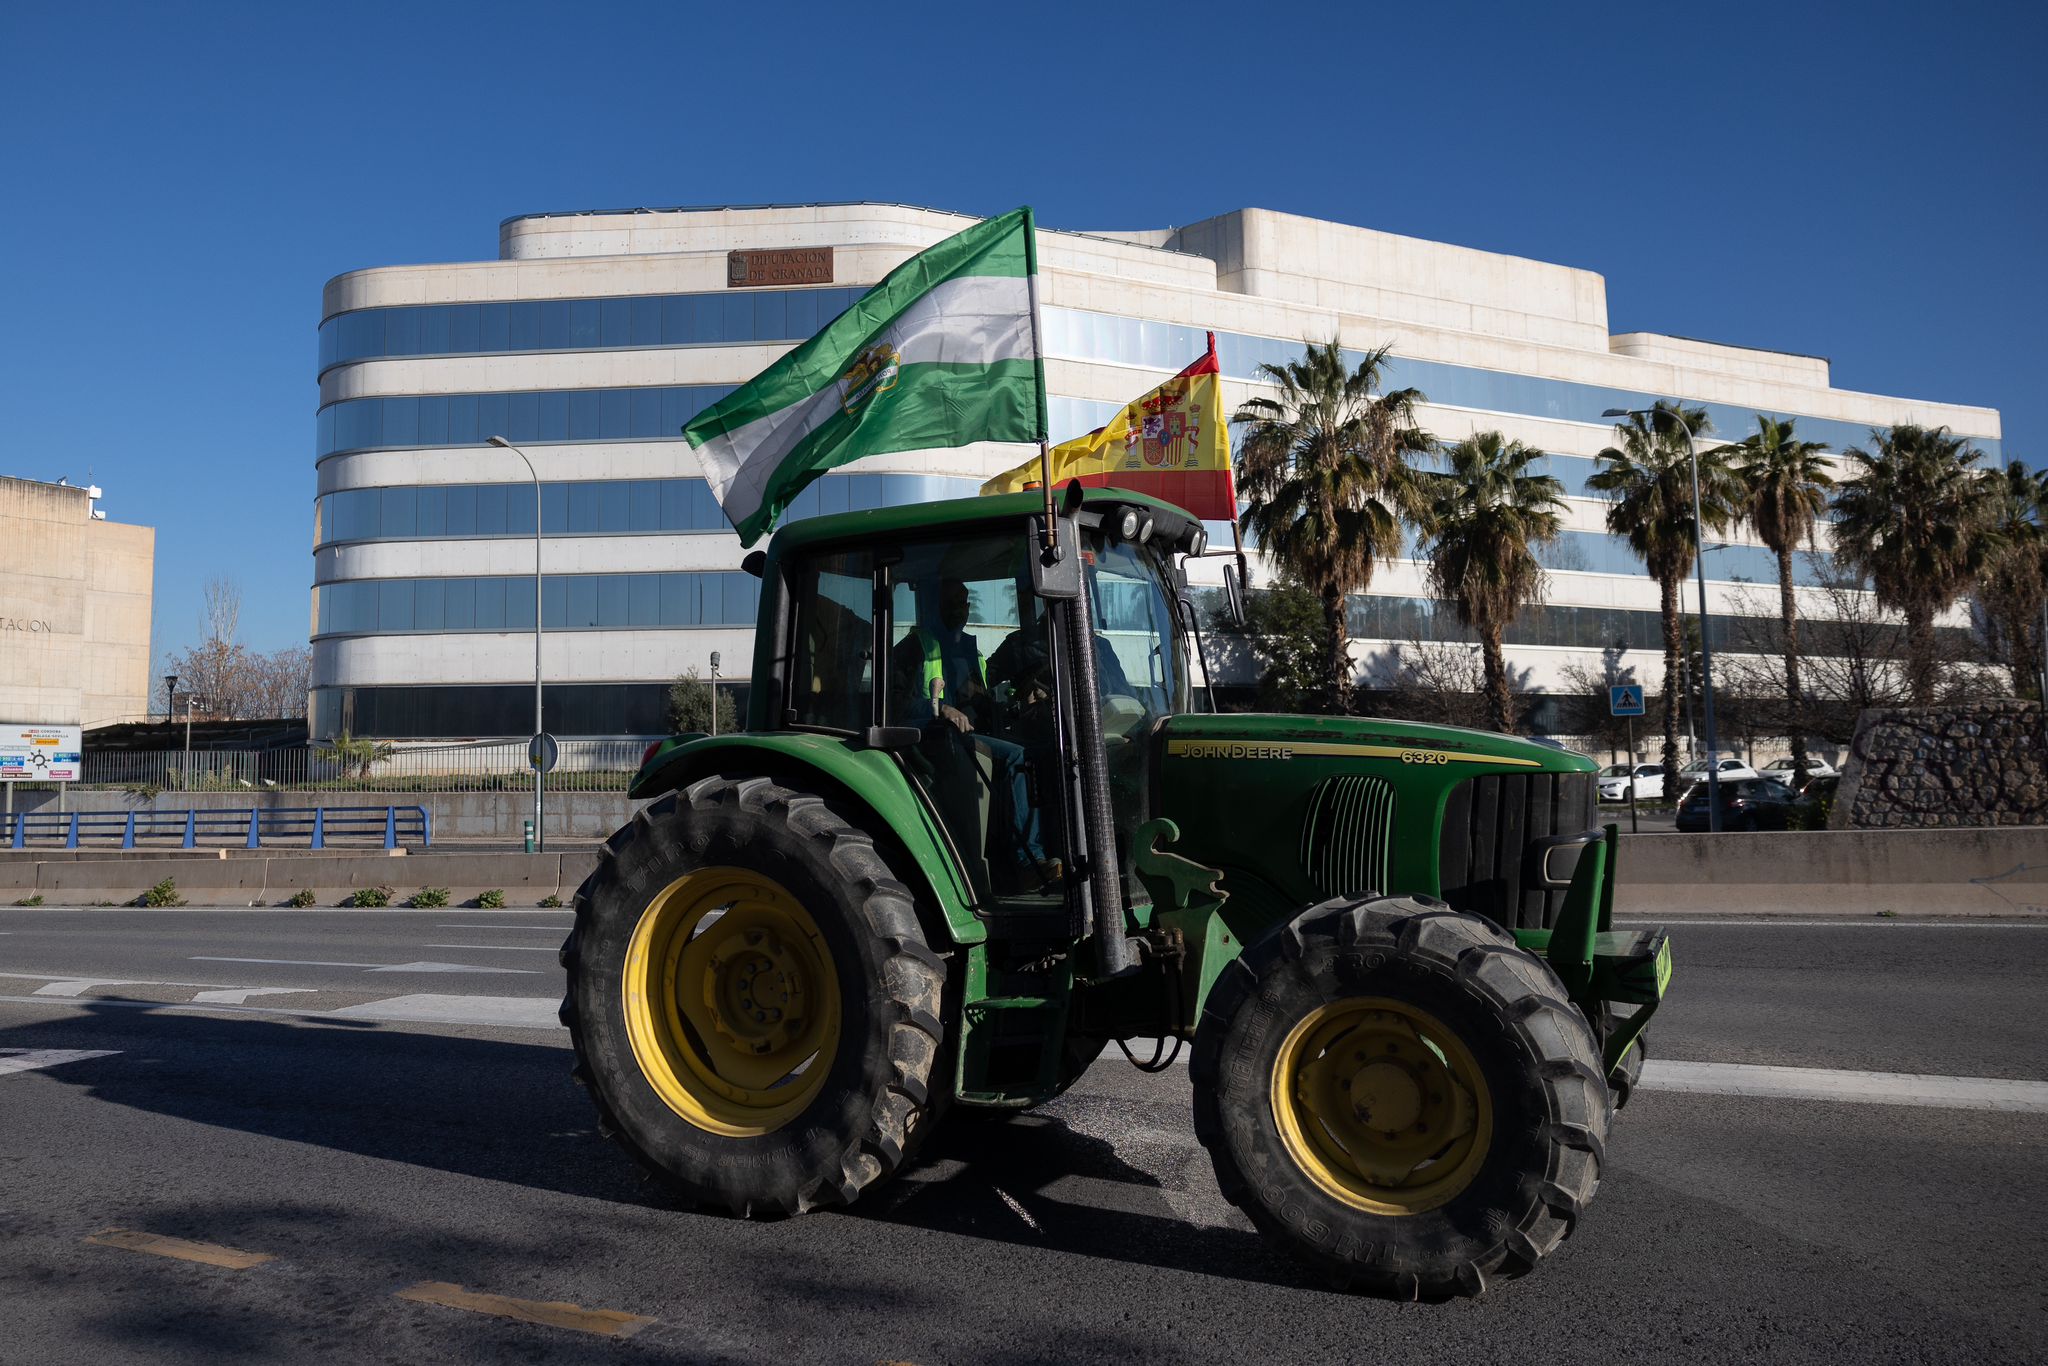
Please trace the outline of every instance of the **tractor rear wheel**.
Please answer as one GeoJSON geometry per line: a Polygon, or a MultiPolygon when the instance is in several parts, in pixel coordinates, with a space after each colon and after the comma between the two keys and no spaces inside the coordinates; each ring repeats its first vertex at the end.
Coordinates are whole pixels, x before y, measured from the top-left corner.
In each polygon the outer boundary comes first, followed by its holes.
{"type": "Polygon", "coordinates": [[[1205,1004],[1192,1062],[1196,1131],[1212,1157],[1221,1191],[1260,1227],[1338,1283],[1407,1298],[1480,1294],[1492,1281],[1525,1273],[1567,1235],[1597,1189],[1610,1104],[1593,1033],[1552,972],[1498,927],[1424,897],[1343,899],[1313,908],[1254,944],[1221,976],[1205,1004]]]}
{"type": "Polygon", "coordinates": [[[577,891],[575,925],[561,952],[568,988],[561,1015],[575,1042],[576,1076],[593,1094],[601,1130],[693,1204],[747,1216],[790,1214],[850,1201],[898,1167],[927,1103],[930,1072],[940,1047],[943,965],[924,940],[910,893],[868,838],[813,795],[791,791],[766,778],[707,778],[646,808],[606,844],[597,869],[577,891]]]}

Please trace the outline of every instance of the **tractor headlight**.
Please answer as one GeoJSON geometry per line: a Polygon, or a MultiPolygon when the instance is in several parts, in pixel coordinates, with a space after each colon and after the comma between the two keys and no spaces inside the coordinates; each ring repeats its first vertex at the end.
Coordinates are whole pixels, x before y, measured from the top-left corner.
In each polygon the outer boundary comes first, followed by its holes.
{"type": "Polygon", "coordinates": [[[1136,538],[1139,525],[1139,512],[1134,508],[1124,508],[1118,523],[1118,533],[1121,540],[1129,541],[1136,538]]]}
{"type": "Polygon", "coordinates": [[[1148,514],[1143,516],[1138,528],[1136,539],[1141,544],[1148,543],[1155,529],[1154,519],[1148,514]]]}

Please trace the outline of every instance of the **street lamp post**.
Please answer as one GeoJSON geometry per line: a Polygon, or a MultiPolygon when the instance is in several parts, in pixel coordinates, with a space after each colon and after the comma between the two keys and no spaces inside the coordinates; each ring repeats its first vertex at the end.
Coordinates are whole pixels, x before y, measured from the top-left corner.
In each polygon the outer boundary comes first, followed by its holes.
{"type": "Polygon", "coordinates": [[[165,718],[167,723],[174,721],[174,709],[175,687],[178,677],[175,673],[163,676],[166,687],[166,711],[165,718]]]}
{"type": "Polygon", "coordinates": [[[1706,549],[1701,520],[1701,498],[1696,437],[1675,402],[1670,409],[1608,409],[1602,415],[1609,418],[1643,416],[1649,423],[1654,434],[1656,417],[1663,416],[1677,423],[1687,438],[1692,489],[1692,514],[1695,537],[1695,561],[1701,640],[1701,700],[1706,742],[1706,766],[1710,832],[1719,833],[1720,817],[1717,767],[1718,760],[1711,661],[1710,633],[1704,560],[1706,549]]]}
{"type": "Polygon", "coordinates": [[[718,734],[718,714],[717,710],[718,692],[717,688],[721,661],[720,651],[713,651],[710,655],[711,694],[710,699],[710,733],[715,738],[718,734]]]}
{"type": "MultiPolygon", "coordinates": [[[[542,621],[542,492],[537,473],[525,453],[500,434],[488,437],[488,444],[510,451],[519,457],[526,466],[533,486],[535,517],[534,546],[535,580],[534,603],[534,745],[545,730],[543,722],[542,621]]],[[[535,772],[534,801],[534,850],[544,851],[544,808],[545,762],[541,756],[535,755],[533,765],[535,772]]]]}

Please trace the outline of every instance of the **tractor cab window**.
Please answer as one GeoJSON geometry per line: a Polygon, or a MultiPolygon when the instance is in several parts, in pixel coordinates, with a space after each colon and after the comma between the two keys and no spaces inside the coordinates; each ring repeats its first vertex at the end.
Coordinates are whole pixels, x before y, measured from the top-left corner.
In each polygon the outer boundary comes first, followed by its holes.
{"type": "Polygon", "coordinates": [[[1014,533],[908,544],[886,569],[889,599],[886,725],[917,727],[925,737],[915,753],[941,819],[982,897],[1057,894],[1062,846],[1057,787],[1061,764],[1051,674],[1042,646],[1042,605],[1031,593],[1028,541],[1014,533]]]}
{"type": "Polygon", "coordinates": [[[1173,572],[1166,549],[1120,539],[1099,528],[1084,533],[1084,576],[1095,635],[1096,681],[1119,864],[1127,894],[1136,900],[1146,895],[1134,869],[1133,836],[1152,813],[1147,737],[1159,719],[1189,710],[1190,684],[1182,622],[1171,589],[1173,572]]]}
{"type": "Polygon", "coordinates": [[[875,681],[872,558],[866,551],[818,556],[803,567],[796,578],[796,637],[793,662],[791,707],[796,724],[857,733],[871,724],[875,681]]]}
{"type": "Polygon", "coordinates": [[[1170,592],[1173,571],[1166,555],[1146,545],[1121,541],[1098,530],[1088,533],[1084,553],[1085,578],[1097,641],[1097,680],[1106,734],[1128,734],[1157,718],[1189,710],[1189,678],[1180,616],[1170,592]]]}

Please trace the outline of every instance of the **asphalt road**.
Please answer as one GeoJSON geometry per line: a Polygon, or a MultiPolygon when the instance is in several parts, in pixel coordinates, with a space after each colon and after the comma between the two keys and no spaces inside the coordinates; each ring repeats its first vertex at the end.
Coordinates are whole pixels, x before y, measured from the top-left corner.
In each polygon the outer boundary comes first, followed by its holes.
{"type": "Polygon", "coordinates": [[[1403,1306],[1327,1291],[1262,1242],[1221,1199],[1189,1128],[1186,1068],[1147,1077],[1106,1058],[1067,1096],[1029,1117],[949,1128],[924,1165],[849,1211],[757,1225],[675,1211],[594,1130],[552,1014],[563,912],[0,911],[0,1355],[0,1361],[568,1361],[602,1356],[681,1361],[1711,1361],[2031,1361],[2048,1353],[2048,1020],[2048,926],[2029,924],[1688,924],[1673,935],[1677,970],[1645,1089],[1617,1122],[1600,1195],[1576,1235],[1534,1275],[1475,1302],[1403,1306]],[[422,1283],[636,1317],[628,1339],[398,1297],[422,1283]],[[1829,1101],[1742,1094],[1783,1078],[1818,1078],[1863,1098],[1829,1101]],[[200,1253],[150,1239],[187,1239],[271,1258],[243,1269],[186,1259],[200,1253]]]}

